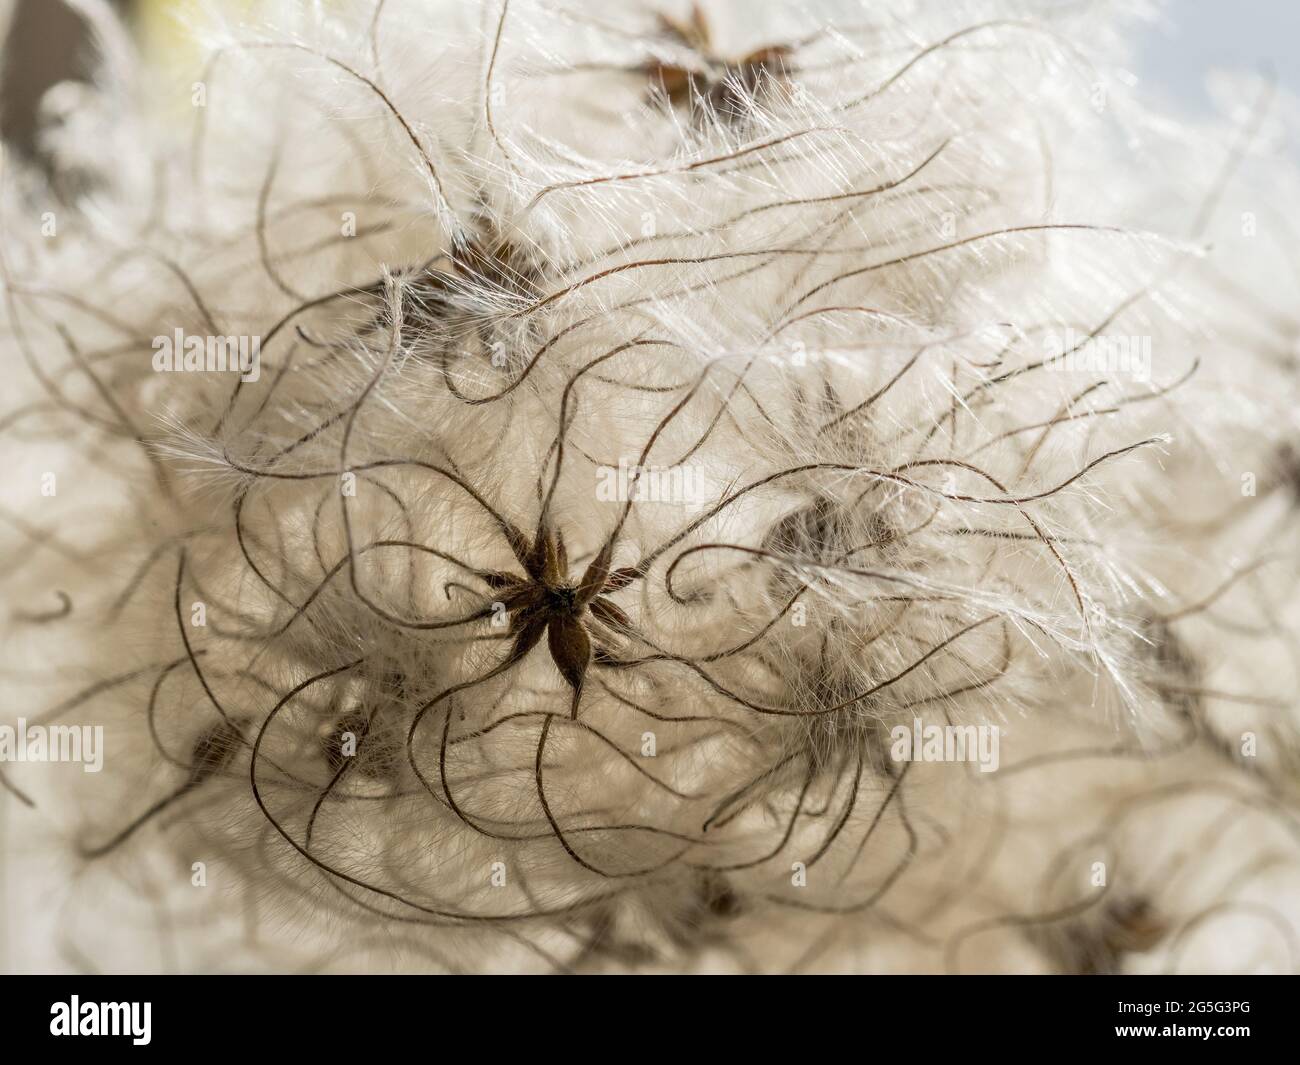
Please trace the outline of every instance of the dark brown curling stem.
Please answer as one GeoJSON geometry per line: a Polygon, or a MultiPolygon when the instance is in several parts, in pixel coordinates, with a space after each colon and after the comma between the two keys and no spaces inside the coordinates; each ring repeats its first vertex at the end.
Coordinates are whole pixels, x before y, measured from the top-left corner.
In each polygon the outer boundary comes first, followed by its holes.
{"type": "Polygon", "coordinates": [[[95,859],[109,853],[125,842],[140,828],[161,812],[224,769],[230,762],[244,741],[236,724],[223,721],[200,735],[193,748],[188,778],[179,788],[157,801],[106,842],[96,847],[82,849],[83,856],[88,859],[95,859]]]}

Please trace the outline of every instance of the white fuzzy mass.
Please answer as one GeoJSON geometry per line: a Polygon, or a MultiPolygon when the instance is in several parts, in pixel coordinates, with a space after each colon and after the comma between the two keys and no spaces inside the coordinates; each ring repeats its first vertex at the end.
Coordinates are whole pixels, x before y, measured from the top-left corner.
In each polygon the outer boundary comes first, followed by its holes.
{"type": "Polygon", "coordinates": [[[106,57],[101,81],[47,118],[44,170],[6,156],[0,353],[13,388],[1,425],[13,492],[5,506],[7,717],[104,726],[104,769],[4,764],[9,847],[67,854],[49,888],[76,919],[79,953],[110,969],[1069,971],[1293,971],[1299,963],[1297,498],[1295,166],[1276,153],[1290,101],[1249,83],[1231,120],[1194,128],[1151,109],[1126,72],[1130,4],[617,2],[396,0],[309,5],[285,1],[198,21],[201,57],[135,46],[88,3],[106,57]]]}

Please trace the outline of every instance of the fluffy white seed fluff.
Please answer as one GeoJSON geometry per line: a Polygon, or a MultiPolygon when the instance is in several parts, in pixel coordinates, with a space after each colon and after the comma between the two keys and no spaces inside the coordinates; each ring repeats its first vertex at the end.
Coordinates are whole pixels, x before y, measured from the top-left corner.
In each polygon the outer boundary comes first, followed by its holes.
{"type": "Polygon", "coordinates": [[[679,7],[561,0],[263,2],[238,20],[212,10],[194,29],[208,50],[196,67],[133,54],[124,32],[85,0],[106,61],[94,92],[51,100],[45,136],[53,177],[7,156],[2,182],[5,391],[6,719],[104,725],[105,767],[5,764],[10,906],[33,908],[29,963],[118,968],[439,970],[1290,971],[1300,965],[1296,545],[1300,449],[1296,412],[1294,170],[1275,154],[1284,107],[1265,86],[1239,85],[1240,111],[1198,130],[1148,110],[1124,73],[1131,4],[710,2],[698,19],[679,7]],[[894,729],[915,724],[999,730],[999,766],[899,759],[894,729]],[[156,368],[175,335],[255,339],[259,374],[156,368]]]}

